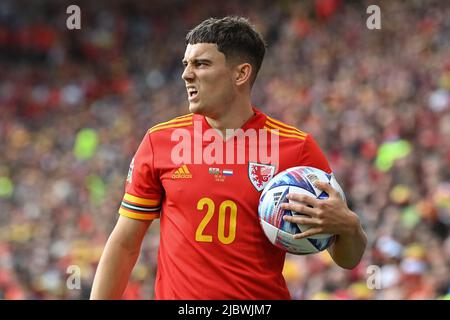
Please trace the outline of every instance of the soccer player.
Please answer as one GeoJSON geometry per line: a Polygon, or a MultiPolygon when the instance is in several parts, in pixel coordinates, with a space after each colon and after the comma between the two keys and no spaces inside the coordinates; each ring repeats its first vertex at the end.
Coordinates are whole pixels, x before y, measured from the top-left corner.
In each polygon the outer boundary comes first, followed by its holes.
{"type": "MultiPolygon", "coordinates": [[[[98,266],[91,294],[91,299],[120,299],[139,254],[144,235],[154,219],[160,219],[160,240],[155,290],[155,299],[291,299],[282,273],[285,252],[271,244],[265,236],[259,223],[257,210],[260,194],[267,181],[276,173],[294,166],[312,166],[331,173],[327,160],[311,135],[274,119],[259,111],[251,102],[251,90],[265,53],[265,42],[244,17],[226,17],[221,19],[208,18],[187,34],[182,77],[186,85],[190,113],[152,127],[145,135],[131,163],[117,223],[108,240],[98,266]],[[269,163],[259,152],[252,155],[252,140],[256,138],[258,148],[266,148],[280,154],[269,163]],[[243,152],[245,161],[238,161],[243,152]],[[226,129],[241,129],[232,132],[226,129]]],[[[366,245],[366,238],[358,217],[328,184],[318,184],[320,188],[329,194],[329,199],[321,200],[293,194],[291,198],[304,204],[283,204],[286,208],[307,214],[311,217],[290,217],[286,219],[295,223],[309,224],[311,228],[295,237],[299,238],[320,233],[337,234],[336,240],[329,249],[331,257],[342,268],[352,268],[359,263],[366,245]]]]}

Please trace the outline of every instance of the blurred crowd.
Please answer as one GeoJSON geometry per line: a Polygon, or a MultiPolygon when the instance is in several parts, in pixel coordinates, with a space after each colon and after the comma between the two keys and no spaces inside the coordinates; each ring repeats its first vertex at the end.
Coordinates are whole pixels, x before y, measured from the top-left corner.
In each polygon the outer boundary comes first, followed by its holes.
{"type": "MultiPolygon", "coordinates": [[[[129,163],[146,130],[155,124],[187,112],[187,98],[181,76],[185,33],[208,16],[246,15],[267,40],[268,51],[253,92],[254,104],[270,115],[312,134],[325,152],[338,180],[346,193],[349,206],[359,215],[370,240],[361,264],[351,271],[338,268],[326,252],[309,256],[287,255],[284,271],[293,299],[450,299],[450,5],[445,1],[378,1],[381,11],[381,30],[369,30],[366,25],[368,2],[331,0],[291,1],[161,1],[80,1],[81,30],[68,30],[66,24],[68,2],[48,1],[31,2],[7,0],[0,2],[0,209],[0,299],[88,299],[96,267],[104,245],[116,221],[129,163]]],[[[158,223],[154,223],[150,229],[123,299],[152,299],[159,235],[158,223]]]]}

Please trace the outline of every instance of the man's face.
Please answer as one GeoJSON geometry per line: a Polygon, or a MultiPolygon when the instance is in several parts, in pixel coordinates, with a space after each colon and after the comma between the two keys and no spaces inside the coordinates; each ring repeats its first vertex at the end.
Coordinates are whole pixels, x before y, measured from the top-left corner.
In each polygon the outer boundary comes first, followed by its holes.
{"type": "Polygon", "coordinates": [[[224,113],[230,102],[234,99],[235,93],[235,89],[233,81],[233,70],[227,65],[225,55],[217,49],[217,45],[209,43],[187,44],[183,62],[185,68],[182,77],[187,88],[190,112],[196,113],[208,116],[216,116],[224,113]]]}

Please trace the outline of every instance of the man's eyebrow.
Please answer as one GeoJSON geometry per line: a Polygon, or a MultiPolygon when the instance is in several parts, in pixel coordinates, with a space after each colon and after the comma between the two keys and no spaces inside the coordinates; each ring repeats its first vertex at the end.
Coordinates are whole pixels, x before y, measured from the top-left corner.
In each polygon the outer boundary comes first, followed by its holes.
{"type": "MultiPolygon", "coordinates": [[[[211,60],[209,59],[204,58],[202,59],[198,59],[196,58],[191,60],[193,64],[198,63],[211,63],[211,60]]],[[[184,59],[183,58],[182,62],[185,66],[188,62],[188,60],[184,59]]]]}

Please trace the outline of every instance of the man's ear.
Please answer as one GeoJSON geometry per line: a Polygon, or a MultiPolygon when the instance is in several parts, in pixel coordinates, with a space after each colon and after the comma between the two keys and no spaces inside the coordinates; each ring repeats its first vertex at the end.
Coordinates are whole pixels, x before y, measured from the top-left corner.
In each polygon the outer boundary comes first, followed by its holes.
{"type": "Polygon", "coordinates": [[[251,64],[247,63],[242,63],[244,64],[240,64],[235,67],[236,73],[235,84],[239,86],[247,82],[247,81],[250,82],[250,80],[252,73],[252,68],[251,64]]]}

